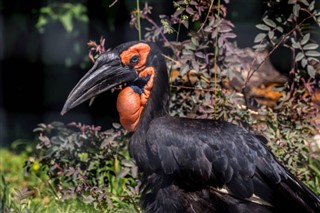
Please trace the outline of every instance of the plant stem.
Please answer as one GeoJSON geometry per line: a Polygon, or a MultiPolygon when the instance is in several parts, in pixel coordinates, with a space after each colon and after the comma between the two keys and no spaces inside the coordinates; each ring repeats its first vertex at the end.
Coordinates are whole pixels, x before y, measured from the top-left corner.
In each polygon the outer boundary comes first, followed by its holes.
{"type": "MultiPolygon", "coordinates": [[[[169,45],[169,46],[175,54],[176,51],[174,50],[176,50],[173,45],[169,41],[164,34],[163,30],[161,28],[160,32],[160,34],[163,39],[165,44],[169,45]]],[[[146,15],[143,16],[144,18],[145,19],[157,29],[160,29],[160,28],[151,18],[146,15]]],[[[176,56],[178,59],[179,62],[180,58],[178,54],[176,54],[176,56]]]]}
{"type": "MultiPolygon", "coordinates": [[[[218,24],[216,30],[217,31],[216,35],[215,46],[214,63],[214,97],[218,96],[217,95],[217,62],[218,46],[218,24]]],[[[217,6],[218,12],[218,14],[217,21],[219,25],[220,19],[220,0],[218,0],[218,8],[217,6]]],[[[215,111],[217,106],[215,101],[214,103],[214,111],[215,111]]]]}
{"type": "Polygon", "coordinates": [[[141,30],[140,17],[140,13],[139,0],[136,0],[137,10],[137,19],[138,29],[138,33],[139,41],[141,41],[141,30]]]}

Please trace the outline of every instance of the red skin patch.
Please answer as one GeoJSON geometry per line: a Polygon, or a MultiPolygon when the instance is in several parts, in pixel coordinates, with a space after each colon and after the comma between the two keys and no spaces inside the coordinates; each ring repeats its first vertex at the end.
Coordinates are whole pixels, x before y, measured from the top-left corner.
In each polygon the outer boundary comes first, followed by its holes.
{"type": "Polygon", "coordinates": [[[140,62],[133,67],[136,68],[136,69],[141,67],[146,64],[147,57],[150,51],[150,46],[147,44],[143,43],[139,43],[130,47],[126,50],[121,53],[120,56],[122,63],[127,64],[125,65],[130,65],[130,59],[135,55],[139,55],[140,57],[140,62]]]}
{"type": "Polygon", "coordinates": [[[120,118],[120,122],[124,128],[130,132],[134,131],[135,130],[137,125],[143,108],[141,105],[140,95],[137,93],[135,93],[131,87],[125,87],[120,93],[117,100],[117,109],[119,113],[120,118]]]}
{"type": "Polygon", "coordinates": [[[135,131],[140,119],[141,114],[150,96],[150,93],[153,86],[154,78],[154,67],[144,67],[145,63],[146,63],[147,57],[150,51],[150,46],[144,43],[138,43],[124,51],[120,54],[121,62],[129,66],[131,57],[135,55],[140,55],[140,61],[133,67],[138,71],[139,77],[144,77],[150,74],[150,78],[145,86],[142,94],[135,93],[131,87],[125,87],[119,94],[117,101],[117,109],[119,113],[120,117],[120,122],[124,128],[130,132],[135,131]]]}
{"type": "Polygon", "coordinates": [[[124,128],[130,132],[136,131],[135,130],[140,119],[141,114],[150,96],[150,93],[153,85],[154,77],[154,69],[151,67],[147,67],[139,73],[139,77],[143,77],[147,75],[151,75],[150,79],[144,87],[143,93],[141,95],[137,93],[136,94],[130,86],[124,88],[119,94],[117,101],[117,109],[119,113],[120,118],[120,122],[124,128]]]}

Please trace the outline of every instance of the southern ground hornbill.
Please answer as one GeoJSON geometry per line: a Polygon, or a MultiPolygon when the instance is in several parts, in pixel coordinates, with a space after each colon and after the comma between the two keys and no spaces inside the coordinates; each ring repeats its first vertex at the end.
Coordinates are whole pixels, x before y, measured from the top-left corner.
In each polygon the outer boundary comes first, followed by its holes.
{"type": "Polygon", "coordinates": [[[170,117],[168,111],[169,94],[168,75],[164,59],[155,44],[146,42],[128,42],[100,55],[89,72],[82,78],[70,93],[61,113],[65,113],[72,108],[90,99],[103,92],[120,85],[125,85],[118,96],[117,107],[120,117],[120,121],[124,128],[131,132],[129,144],[129,151],[136,163],[141,173],[142,186],[141,191],[141,207],[147,212],[233,212],[320,212],[320,199],[308,188],[285,169],[275,158],[265,145],[264,139],[249,132],[243,128],[227,122],[170,117]]]}

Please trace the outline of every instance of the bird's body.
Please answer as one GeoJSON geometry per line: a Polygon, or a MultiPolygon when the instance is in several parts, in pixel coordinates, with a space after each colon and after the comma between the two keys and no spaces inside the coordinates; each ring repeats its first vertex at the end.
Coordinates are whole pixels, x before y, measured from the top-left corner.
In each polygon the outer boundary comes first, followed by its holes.
{"type": "Polygon", "coordinates": [[[243,128],[227,122],[171,117],[168,112],[169,94],[168,77],[165,63],[158,49],[154,44],[143,42],[129,42],[119,46],[112,51],[102,54],[98,59],[94,66],[79,82],[71,92],[62,112],[63,113],[100,93],[123,83],[129,84],[120,92],[117,105],[122,125],[128,130],[132,132],[129,143],[129,150],[130,154],[136,162],[141,174],[141,207],[147,212],[255,212],[320,212],[320,199],[301,182],[292,176],[277,160],[264,144],[264,139],[251,133],[243,128]]]}

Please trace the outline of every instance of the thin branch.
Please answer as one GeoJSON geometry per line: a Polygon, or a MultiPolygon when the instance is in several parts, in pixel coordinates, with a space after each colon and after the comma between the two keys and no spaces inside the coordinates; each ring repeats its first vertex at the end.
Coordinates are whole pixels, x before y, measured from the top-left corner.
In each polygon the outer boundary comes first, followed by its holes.
{"type": "Polygon", "coordinates": [[[136,0],[137,12],[137,23],[138,27],[137,25],[138,29],[138,33],[139,41],[141,41],[141,28],[140,17],[140,13],[139,0],[136,0]]]}
{"type": "Polygon", "coordinates": [[[109,9],[110,8],[115,5],[118,1],[119,0],[115,0],[109,5],[109,9]]]}
{"type": "MultiPolygon", "coordinates": [[[[212,8],[214,0],[211,0],[211,5],[210,3],[209,9],[204,22],[202,24],[200,28],[197,32],[197,33],[201,32],[199,31],[202,30],[205,25],[205,23],[206,23],[212,8]]],[[[220,2],[219,0],[219,4],[220,6],[220,2]]],[[[219,9],[220,11],[220,8],[219,9]]]]}
{"type": "Polygon", "coordinates": [[[171,57],[168,56],[164,54],[161,54],[163,57],[177,64],[181,63],[180,62],[176,60],[175,60],[171,57]]]}
{"type": "MultiPolygon", "coordinates": [[[[217,31],[216,35],[215,46],[214,63],[214,97],[218,96],[217,95],[217,90],[216,92],[217,84],[217,62],[218,46],[218,31],[219,33],[218,28],[219,30],[218,26],[220,21],[220,0],[218,0],[218,13],[217,17],[218,16],[217,20],[218,24],[216,30],[217,31]]],[[[214,109],[216,109],[216,103],[214,103],[214,109]]]]}
{"type": "Polygon", "coordinates": [[[175,85],[171,85],[172,88],[185,89],[192,90],[196,90],[208,92],[213,92],[216,90],[214,89],[209,89],[199,88],[193,87],[183,86],[175,85]]]}
{"type": "MultiPolygon", "coordinates": [[[[164,34],[162,29],[148,16],[147,15],[143,15],[144,18],[150,23],[158,30],[159,30],[161,36],[164,40],[166,44],[167,43],[169,45],[173,52],[176,52],[175,49],[171,43],[170,41],[169,43],[169,41],[164,34]]],[[[178,54],[176,54],[177,57],[180,61],[180,58],[178,54]]]]}

